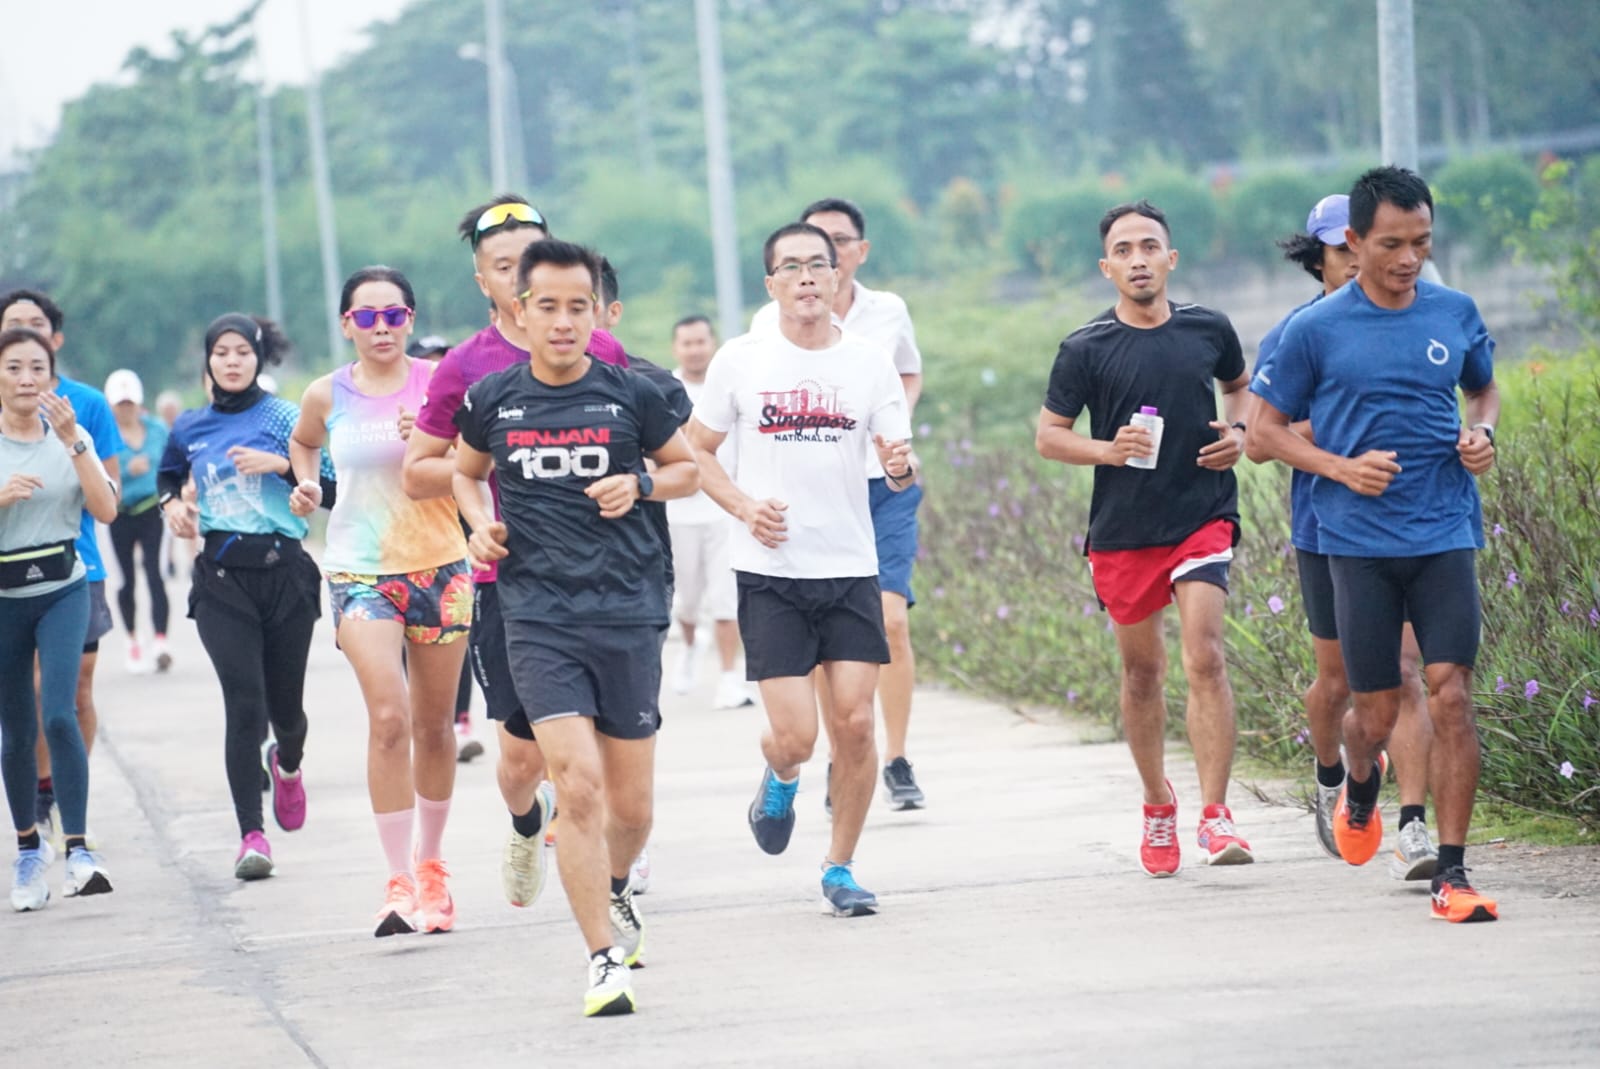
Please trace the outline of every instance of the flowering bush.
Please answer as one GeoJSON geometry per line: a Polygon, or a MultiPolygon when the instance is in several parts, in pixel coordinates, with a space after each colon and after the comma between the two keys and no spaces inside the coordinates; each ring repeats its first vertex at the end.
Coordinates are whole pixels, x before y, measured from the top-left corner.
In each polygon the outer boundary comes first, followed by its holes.
{"type": "MultiPolygon", "coordinates": [[[[1600,351],[1577,358],[1584,370],[1547,384],[1529,366],[1501,368],[1508,396],[1495,469],[1481,481],[1487,545],[1478,560],[1485,626],[1474,686],[1484,752],[1482,793],[1515,805],[1600,822],[1600,533],[1600,351]]],[[[959,685],[1019,702],[1061,707],[1114,725],[1118,722],[1119,662],[1107,616],[1098,608],[1082,553],[1091,483],[1090,472],[1041,461],[1019,433],[1011,442],[957,440],[922,447],[927,486],[913,621],[919,658],[926,671],[959,685]]],[[[1310,760],[1301,696],[1314,671],[1288,532],[1287,469],[1243,463],[1239,469],[1243,536],[1232,571],[1226,635],[1243,752],[1308,773],[1310,760]]],[[[1169,704],[1174,729],[1181,734],[1184,685],[1177,643],[1176,612],[1169,612],[1169,704]]]]}

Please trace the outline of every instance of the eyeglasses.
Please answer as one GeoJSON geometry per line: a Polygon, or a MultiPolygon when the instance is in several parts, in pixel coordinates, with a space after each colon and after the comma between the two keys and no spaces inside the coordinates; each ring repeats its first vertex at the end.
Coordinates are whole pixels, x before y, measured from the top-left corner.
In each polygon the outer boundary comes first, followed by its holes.
{"type": "Polygon", "coordinates": [[[773,276],[785,279],[798,279],[803,271],[808,271],[814,276],[818,276],[835,269],[836,265],[831,261],[819,258],[806,261],[786,261],[775,266],[771,272],[773,276]]]}
{"type": "Polygon", "coordinates": [[[478,243],[486,232],[506,225],[513,222],[546,228],[545,218],[534,208],[526,203],[512,202],[492,206],[484,211],[479,217],[475,225],[472,244],[475,249],[478,243]]]}
{"type": "Polygon", "coordinates": [[[845,247],[865,239],[860,236],[851,234],[829,234],[830,240],[835,247],[845,247]]]}
{"type": "Polygon", "coordinates": [[[359,330],[372,330],[380,317],[389,328],[399,328],[407,322],[413,313],[411,309],[404,306],[393,306],[380,309],[363,308],[353,309],[344,313],[344,317],[351,320],[359,330]]]}

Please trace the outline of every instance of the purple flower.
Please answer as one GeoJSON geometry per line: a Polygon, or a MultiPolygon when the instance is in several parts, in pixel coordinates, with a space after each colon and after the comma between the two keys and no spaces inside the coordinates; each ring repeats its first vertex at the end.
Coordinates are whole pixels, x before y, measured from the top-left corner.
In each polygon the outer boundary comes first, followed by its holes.
{"type": "Polygon", "coordinates": [[[927,438],[931,433],[932,428],[930,424],[925,422],[919,425],[917,433],[919,438],[927,438]]]}
{"type": "Polygon", "coordinates": [[[1496,676],[1495,693],[1499,694],[1505,692],[1510,688],[1503,676],[1496,676]]]}
{"type": "Polygon", "coordinates": [[[1596,700],[1590,691],[1586,688],[1582,706],[1586,710],[1596,703],[1596,700]]]}
{"type": "Polygon", "coordinates": [[[1108,616],[1105,627],[1107,632],[1115,632],[1114,623],[1108,616]]]}
{"type": "Polygon", "coordinates": [[[1002,620],[1006,620],[1010,614],[1009,605],[1002,604],[997,607],[995,614],[996,618],[1002,620]]]}
{"type": "Polygon", "coordinates": [[[1004,492],[1009,486],[1009,480],[1005,477],[1001,477],[997,482],[995,488],[997,492],[1004,492]]]}
{"type": "Polygon", "coordinates": [[[1557,772],[1562,776],[1570,780],[1573,776],[1575,771],[1574,767],[1570,761],[1563,761],[1557,772]]]}
{"type": "Polygon", "coordinates": [[[1080,535],[1073,535],[1073,542],[1076,548],[1080,553],[1085,549],[1086,543],[1084,536],[1080,535]]]}
{"type": "Polygon", "coordinates": [[[1246,602],[1244,612],[1245,618],[1251,618],[1254,614],[1254,610],[1253,603],[1246,602]]]}
{"type": "Polygon", "coordinates": [[[1268,598],[1267,606],[1274,615],[1281,613],[1284,609],[1284,603],[1280,597],[1274,595],[1268,598]]]}
{"type": "Polygon", "coordinates": [[[954,655],[959,656],[963,655],[966,651],[964,645],[959,642],[953,644],[951,648],[954,655]]]}
{"type": "Polygon", "coordinates": [[[1303,745],[1309,740],[1309,733],[1308,729],[1303,729],[1295,736],[1294,740],[1296,744],[1303,745]]]}
{"type": "Polygon", "coordinates": [[[1525,699],[1532,699],[1540,693],[1540,687],[1537,679],[1529,679],[1525,685],[1524,692],[1525,699]]]}
{"type": "Polygon", "coordinates": [[[941,599],[945,597],[945,589],[941,586],[936,586],[932,592],[932,597],[936,599],[941,599]]]}
{"type": "Polygon", "coordinates": [[[1024,511],[1019,501],[1013,501],[1010,506],[1009,511],[1011,516],[1018,519],[1022,518],[1024,511]]]}
{"type": "Polygon", "coordinates": [[[1083,606],[1082,612],[1085,617],[1088,617],[1094,615],[1097,606],[1092,602],[1085,602],[1083,606]]]}
{"type": "Polygon", "coordinates": [[[1520,578],[1516,571],[1512,570],[1507,573],[1505,584],[1508,589],[1516,587],[1520,583],[1520,578]]]}
{"type": "Polygon", "coordinates": [[[1591,626],[1600,627],[1600,607],[1590,609],[1588,616],[1591,626]]]}
{"type": "Polygon", "coordinates": [[[1033,483],[1029,482],[1027,493],[1031,496],[1037,494],[1039,487],[1037,483],[1033,483]]]}
{"type": "Polygon", "coordinates": [[[991,518],[995,518],[999,516],[1001,512],[1001,506],[997,503],[991,503],[988,507],[988,514],[991,518]]]}
{"type": "Polygon", "coordinates": [[[1564,598],[1559,609],[1563,615],[1570,615],[1571,611],[1571,601],[1564,598]]]}
{"type": "Polygon", "coordinates": [[[1500,536],[1504,534],[1505,530],[1501,524],[1496,523],[1491,532],[1493,536],[1500,536]]]}
{"type": "Polygon", "coordinates": [[[1076,702],[1079,696],[1078,691],[1070,689],[1066,693],[1066,700],[1069,704],[1076,702]]]}
{"type": "Polygon", "coordinates": [[[989,554],[986,548],[982,546],[978,546],[974,553],[975,560],[983,561],[989,559],[989,554]]]}

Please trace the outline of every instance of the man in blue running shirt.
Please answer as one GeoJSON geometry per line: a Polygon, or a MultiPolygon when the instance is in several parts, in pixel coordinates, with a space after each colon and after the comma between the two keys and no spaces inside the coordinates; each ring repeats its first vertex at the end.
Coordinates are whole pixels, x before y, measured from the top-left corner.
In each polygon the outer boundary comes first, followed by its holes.
{"type": "Polygon", "coordinates": [[[1379,167],[1360,176],[1350,192],[1348,243],[1358,259],[1358,279],[1300,313],[1287,325],[1267,373],[1257,372],[1250,387],[1264,402],[1248,436],[1255,451],[1315,475],[1311,500],[1319,523],[1318,550],[1328,556],[1340,645],[1354,702],[1343,726],[1349,768],[1333,819],[1335,842],[1344,861],[1363,865],[1381,846],[1378,755],[1397,722],[1401,693],[1400,654],[1402,623],[1410,618],[1425,662],[1434,738],[1429,767],[1440,839],[1432,899],[1433,917],[1454,922],[1496,920],[1497,904],[1469,886],[1463,855],[1479,774],[1480,753],[1470,692],[1481,624],[1474,555],[1483,543],[1476,477],[1492,467],[1499,396],[1493,377],[1493,343],[1471,297],[1418,278],[1431,250],[1434,205],[1426,182],[1405,168],[1379,167]],[[1308,412],[1316,444],[1291,429],[1290,413],[1308,412]],[[1466,398],[1465,428],[1456,395],[1458,387],[1466,398]]]}

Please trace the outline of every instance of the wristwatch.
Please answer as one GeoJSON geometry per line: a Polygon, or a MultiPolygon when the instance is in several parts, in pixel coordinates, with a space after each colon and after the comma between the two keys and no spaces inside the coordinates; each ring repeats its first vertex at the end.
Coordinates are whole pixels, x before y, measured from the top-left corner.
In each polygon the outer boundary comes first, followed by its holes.
{"type": "Polygon", "coordinates": [[[84,440],[80,438],[75,441],[70,447],[70,453],[74,458],[86,452],[88,448],[88,443],[84,440]]]}
{"type": "Polygon", "coordinates": [[[1495,425],[1485,422],[1473,424],[1470,430],[1482,430],[1492,446],[1495,446],[1495,425]]]}
{"type": "Polygon", "coordinates": [[[179,496],[175,491],[168,490],[160,494],[158,498],[158,510],[164,510],[165,504],[179,496]]]}
{"type": "Polygon", "coordinates": [[[1235,421],[1230,424],[1230,427],[1247,433],[1247,424],[1242,421],[1235,421]]]}
{"type": "Polygon", "coordinates": [[[636,474],[639,499],[644,499],[649,498],[652,493],[654,488],[653,479],[648,472],[641,472],[636,474]]]}

